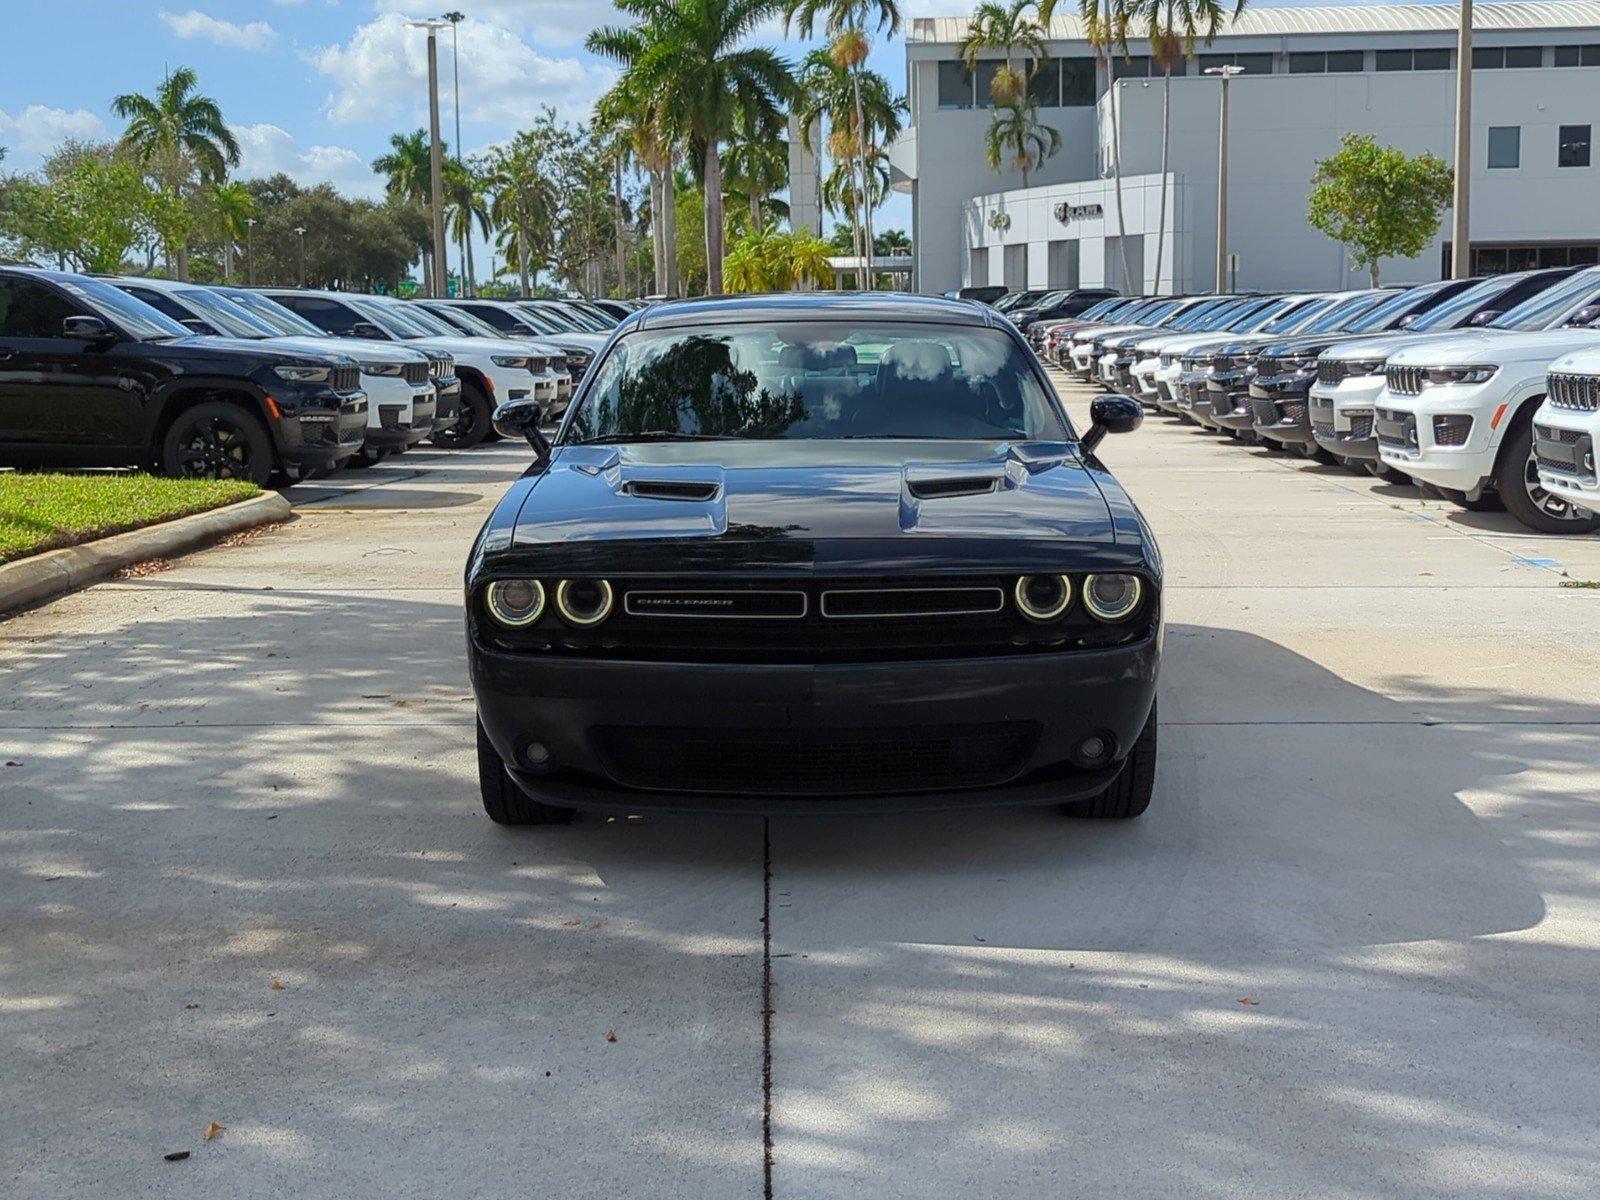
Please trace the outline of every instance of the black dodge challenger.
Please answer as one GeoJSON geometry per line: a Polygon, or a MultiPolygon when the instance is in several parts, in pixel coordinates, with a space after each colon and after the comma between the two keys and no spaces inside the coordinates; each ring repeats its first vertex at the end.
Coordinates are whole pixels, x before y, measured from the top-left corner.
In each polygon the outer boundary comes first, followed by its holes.
{"type": "Polygon", "coordinates": [[[1135,817],[1149,806],[1157,745],[1156,688],[1162,633],[1160,555],[1143,516],[1093,453],[1104,434],[1136,428],[1141,406],[1121,396],[1096,400],[1089,430],[1077,434],[1033,355],[1011,325],[980,305],[912,296],[813,294],[661,304],[625,320],[600,353],[553,440],[541,433],[534,401],[502,404],[495,425],[532,443],[536,461],[501,500],[476,540],[466,572],[466,612],[483,804],[497,823],[565,822],[577,809],[833,812],[1051,803],[1076,816],[1135,817]]]}

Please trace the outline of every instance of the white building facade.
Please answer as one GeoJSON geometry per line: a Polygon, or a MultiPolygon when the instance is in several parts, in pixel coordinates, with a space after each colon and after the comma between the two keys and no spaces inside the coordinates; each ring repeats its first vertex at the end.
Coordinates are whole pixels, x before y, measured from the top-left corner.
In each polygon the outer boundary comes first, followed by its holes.
{"type": "MultiPolygon", "coordinates": [[[[1337,151],[1344,133],[1371,133],[1383,144],[1453,160],[1456,5],[1254,9],[1173,71],[1165,212],[1161,200],[1163,80],[1143,44],[1130,35],[1130,56],[1097,61],[1077,19],[1056,18],[1049,32],[1047,64],[1033,82],[1041,120],[1059,130],[1062,150],[1023,179],[1009,164],[997,174],[985,162],[984,137],[993,113],[988,87],[997,60],[969,73],[959,59],[965,19],[914,20],[907,41],[910,128],[891,150],[894,186],[912,194],[916,289],[927,293],[990,283],[1016,287],[1113,286],[1125,291],[1152,291],[1158,274],[1162,290],[1208,290],[1215,275],[1220,80],[1203,70],[1226,64],[1243,68],[1229,85],[1229,254],[1238,257],[1233,283],[1240,289],[1330,289],[1365,285],[1367,274],[1350,267],[1345,249],[1310,226],[1305,211],[1316,162],[1337,151]],[[1120,214],[1117,180],[1110,168],[1120,156],[1120,214]]],[[[1600,261],[1600,162],[1592,142],[1600,120],[1600,3],[1568,0],[1550,3],[1485,3],[1475,6],[1470,227],[1474,273],[1600,261]]],[[[1448,210],[1435,243],[1416,258],[1382,263],[1384,281],[1417,283],[1449,273],[1448,210]]]]}

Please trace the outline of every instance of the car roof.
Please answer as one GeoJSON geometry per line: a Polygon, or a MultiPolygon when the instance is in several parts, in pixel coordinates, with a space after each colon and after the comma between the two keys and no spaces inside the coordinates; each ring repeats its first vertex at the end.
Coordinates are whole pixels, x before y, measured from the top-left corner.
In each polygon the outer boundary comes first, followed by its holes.
{"type": "Polygon", "coordinates": [[[623,320],[623,326],[635,329],[662,329],[683,326],[754,321],[851,320],[917,321],[997,328],[1002,320],[991,310],[963,300],[889,292],[856,293],[812,292],[695,299],[647,309],[623,320]]]}

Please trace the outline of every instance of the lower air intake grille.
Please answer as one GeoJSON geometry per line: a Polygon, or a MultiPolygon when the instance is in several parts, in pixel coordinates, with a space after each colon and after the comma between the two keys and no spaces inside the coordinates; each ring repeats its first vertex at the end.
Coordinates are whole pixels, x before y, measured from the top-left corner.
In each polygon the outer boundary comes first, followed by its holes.
{"type": "Polygon", "coordinates": [[[1434,417],[1434,443],[1442,447],[1460,447],[1466,444],[1473,425],[1473,417],[1464,415],[1443,415],[1434,417]]]}
{"type": "Polygon", "coordinates": [[[1040,730],[1033,722],[999,722],[986,724],[851,730],[758,730],[651,727],[597,727],[590,732],[605,769],[623,786],[658,791],[734,794],[753,793],[805,796],[835,796],[930,791],[998,785],[1019,775],[1037,743],[1040,730]]]}

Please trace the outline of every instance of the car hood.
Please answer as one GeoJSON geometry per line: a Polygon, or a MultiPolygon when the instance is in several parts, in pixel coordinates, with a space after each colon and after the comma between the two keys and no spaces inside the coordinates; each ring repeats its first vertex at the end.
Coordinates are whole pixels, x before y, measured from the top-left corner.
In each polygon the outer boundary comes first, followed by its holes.
{"type": "Polygon", "coordinates": [[[168,342],[164,344],[183,351],[225,354],[236,359],[245,358],[264,363],[326,365],[330,363],[350,364],[355,361],[350,352],[329,341],[307,337],[304,347],[290,347],[280,344],[279,339],[256,339],[197,334],[168,342]]]}
{"type": "Polygon", "coordinates": [[[1600,330],[1581,328],[1564,328],[1532,332],[1495,331],[1485,330],[1444,339],[1422,338],[1416,344],[1397,351],[1388,358],[1389,365],[1428,366],[1457,366],[1481,364],[1501,365],[1527,361],[1547,362],[1565,353],[1600,345],[1600,330]]]}
{"type": "Polygon", "coordinates": [[[394,343],[362,339],[321,338],[310,335],[300,336],[282,336],[263,340],[260,345],[281,347],[318,354],[335,353],[359,358],[363,362],[390,363],[406,363],[427,362],[426,356],[419,351],[407,349],[394,343]]]}
{"type": "Polygon", "coordinates": [[[798,440],[778,442],[705,442],[562,447],[533,485],[517,515],[512,543],[520,547],[694,539],[737,548],[735,555],[800,564],[852,562],[879,552],[901,564],[921,558],[929,570],[946,564],[934,539],[968,539],[968,561],[1010,561],[1019,540],[1035,546],[1113,545],[1116,541],[1107,501],[1069,442],[1028,442],[798,440]],[[663,492],[699,486],[704,492],[685,498],[664,498],[663,492]]]}
{"type": "Polygon", "coordinates": [[[1175,354],[1186,353],[1193,349],[1229,339],[1238,335],[1215,331],[1205,333],[1177,334],[1162,337],[1152,337],[1138,343],[1137,348],[1152,353],[1175,354]]]}
{"type": "Polygon", "coordinates": [[[1442,330],[1434,332],[1398,332],[1373,336],[1355,335],[1330,348],[1325,352],[1328,357],[1343,360],[1361,361],[1384,357],[1399,350],[1426,342],[1432,344],[1447,342],[1453,338],[1482,336],[1482,330],[1442,330]]]}
{"type": "Polygon", "coordinates": [[[501,354],[527,356],[531,351],[526,341],[481,337],[450,337],[441,335],[422,338],[409,339],[408,344],[431,349],[445,353],[457,358],[468,358],[491,354],[501,354]]]}

